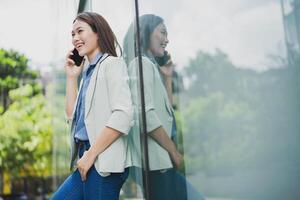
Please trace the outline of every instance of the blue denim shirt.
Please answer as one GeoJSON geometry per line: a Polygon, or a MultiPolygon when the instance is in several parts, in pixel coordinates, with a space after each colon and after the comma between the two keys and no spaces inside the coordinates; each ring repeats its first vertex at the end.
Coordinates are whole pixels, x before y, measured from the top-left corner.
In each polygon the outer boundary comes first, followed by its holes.
{"type": "Polygon", "coordinates": [[[102,58],[103,54],[99,53],[90,64],[87,69],[83,71],[83,82],[82,87],[79,94],[76,107],[74,119],[75,123],[75,132],[74,136],[75,138],[80,140],[85,141],[89,140],[84,120],[85,112],[85,98],[88,86],[95,67],[99,60],[102,58]]]}

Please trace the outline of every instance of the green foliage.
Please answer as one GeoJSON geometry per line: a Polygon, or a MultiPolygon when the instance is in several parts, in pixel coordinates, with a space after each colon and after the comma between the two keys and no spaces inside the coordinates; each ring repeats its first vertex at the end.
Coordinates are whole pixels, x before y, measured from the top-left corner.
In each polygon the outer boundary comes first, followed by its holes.
{"type": "Polygon", "coordinates": [[[17,52],[13,50],[9,50],[9,51],[2,49],[0,49],[0,101],[5,111],[8,106],[10,102],[9,95],[8,97],[8,92],[13,89],[15,89],[22,85],[30,83],[31,84],[33,84],[38,76],[38,72],[28,69],[28,60],[24,55],[17,52]]]}
{"type": "Polygon", "coordinates": [[[14,177],[21,174],[26,175],[31,175],[46,176],[50,174],[51,166],[51,160],[52,150],[51,146],[52,132],[52,117],[44,95],[38,94],[32,97],[32,95],[34,88],[30,85],[26,85],[15,90],[10,91],[10,95],[13,100],[13,102],[6,111],[5,113],[0,116],[0,136],[1,140],[0,149],[0,167],[5,171],[9,171],[14,177]]]}
{"type": "Polygon", "coordinates": [[[8,172],[13,176],[24,176],[28,175],[37,176],[45,176],[50,175],[52,156],[52,138],[53,132],[52,121],[52,117],[49,106],[42,92],[42,86],[35,81],[39,77],[39,73],[28,68],[28,60],[24,55],[12,50],[0,49],[0,90],[1,94],[0,102],[3,106],[0,106],[0,136],[1,140],[0,147],[0,170],[8,172]]]}
{"type": "Polygon", "coordinates": [[[65,76],[62,71],[55,71],[55,76],[56,80],[48,85],[48,93],[47,95],[49,100],[49,104],[52,108],[51,111],[53,118],[53,124],[56,126],[53,126],[52,149],[53,154],[52,161],[53,162],[52,167],[53,175],[62,177],[69,173],[69,163],[66,159],[70,158],[69,129],[68,125],[66,124],[64,104],[65,102],[65,76]]]}

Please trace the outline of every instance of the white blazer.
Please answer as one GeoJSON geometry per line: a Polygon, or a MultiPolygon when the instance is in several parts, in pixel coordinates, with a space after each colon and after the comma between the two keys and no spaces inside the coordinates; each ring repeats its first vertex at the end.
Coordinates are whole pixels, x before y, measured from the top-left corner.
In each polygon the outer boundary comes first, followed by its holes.
{"type": "MultiPolygon", "coordinates": [[[[94,164],[96,169],[99,174],[103,174],[113,172],[123,172],[125,167],[127,143],[127,135],[133,123],[133,110],[130,90],[128,83],[128,76],[126,64],[122,58],[110,56],[105,54],[95,67],[87,90],[85,102],[85,119],[84,119],[89,140],[91,145],[94,143],[97,135],[101,134],[104,127],[110,127],[124,134],[115,141],[103,152],[99,154],[94,164]]],[[[71,167],[72,169],[78,158],[77,151],[74,139],[74,124],[72,119],[69,120],[72,120],[70,137],[71,141],[71,167]]],[[[74,106],[73,115],[74,116],[77,100],[74,106]]],[[[82,82],[80,88],[81,90],[82,82]]]]}

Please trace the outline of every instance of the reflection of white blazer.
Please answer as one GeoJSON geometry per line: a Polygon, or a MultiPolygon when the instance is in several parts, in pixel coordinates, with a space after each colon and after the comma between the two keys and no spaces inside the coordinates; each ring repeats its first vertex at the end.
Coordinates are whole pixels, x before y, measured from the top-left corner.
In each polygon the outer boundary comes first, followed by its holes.
{"type": "MultiPolygon", "coordinates": [[[[159,73],[157,66],[151,62],[149,58],[142,56],[144,84],[145,102],[147,132],[150,132],[162,126],[170,138],[171,136],[172,124],[173,120],[172,113],[173,111],[168,98],[166,90],[159,73]]],[[[139,103],[138,86],[139,81],[137,77],[138,67],[138,60],[134,59],[129,65],[130,86],[132,94],[132,98],[135,110],[135,126],[131,130],[129,134],[128,143],[129,143],[127,153],[127,165],[141,167],[141,158],[140,141],[138,117],[139,110],[136,108],[140,107],[139,103]]],[[[150,137],[148,137],[148,146],[149,164],[150,170],[159,170],[171,168],[173,167],[170,157],[167,151],[163,148],[154,140],[150,137]]]]}
{"type": "MultiPolygon", "coordinates": [[[[130,89],[128,83],[128,77],[126,64],[122,58],[112,57],[105,54],[96,66],[93,73],[87,90],[85,102],[85,123],[89,140],[91,145],[95,142],[96,136],[101,133],[105,126],[112,128],[124,134],[113,143],[103,152],[99,154],[94,164],[98,173],[109,172],[123,172],[125,167],[127,143],[127,135],[133,122],[133,112],[130,89]]],[[[74,125],[72,122],[71,127],[71,152],[72,156],[71,163],[72,168],[76,162],[77,157],[77,151],[74,139],[74,125]]],[[[77,99],[74,108],[74,113],[76,107],[77,99]]]]}

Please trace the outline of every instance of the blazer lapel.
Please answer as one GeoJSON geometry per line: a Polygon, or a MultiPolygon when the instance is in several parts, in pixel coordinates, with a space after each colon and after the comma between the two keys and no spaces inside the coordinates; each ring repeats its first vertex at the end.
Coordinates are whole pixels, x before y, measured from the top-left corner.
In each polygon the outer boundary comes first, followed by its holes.
{"type": "MultiPolygon", "coordinates": [[[[80,96],[78,95],[77,95],[75,103],[73,108],[72,119],[73,117],[72,122],[73,125],[74,117],[76,110],[78,101],[78,97],[80,96]]],[[[80,90],[82,89],[83,81],[81,80],[79,85],[78,94],[79,94],[80,90]]]]}
{"type": "Polygon", "coordinates": [[[98,63],[95,67],[95,68],[90,81],[86,94],[85,101],[85,118],[87,117],[91,109],[92,101],[94,97],[94,95],[96,88],[97,83],[98,75],[100,68],[102,62],[109,56],[108,54],[104,54],[100,61],[98,63]]]}

